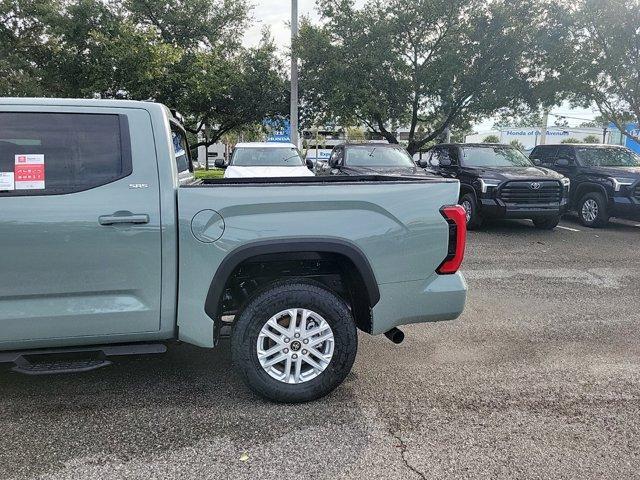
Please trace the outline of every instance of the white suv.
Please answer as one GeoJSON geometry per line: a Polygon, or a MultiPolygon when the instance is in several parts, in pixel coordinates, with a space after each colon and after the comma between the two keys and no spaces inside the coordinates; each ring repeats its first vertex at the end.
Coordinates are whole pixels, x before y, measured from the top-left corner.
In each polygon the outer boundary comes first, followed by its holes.
{"type": "MultiPolygon", "coordinates": [[[[302,158],[297,148],[292,143],[254,143],[237,143],[223,178],[273,177],[294,177],[315,176],[308,164],[302,158]]],[[[216,162],[216,166],[222,166],[220,162],[216,162]]]]}

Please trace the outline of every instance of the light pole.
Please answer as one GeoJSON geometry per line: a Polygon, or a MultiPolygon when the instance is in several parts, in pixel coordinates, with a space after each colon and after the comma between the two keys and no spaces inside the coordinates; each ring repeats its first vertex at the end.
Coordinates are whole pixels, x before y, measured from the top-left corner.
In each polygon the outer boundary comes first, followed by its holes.
{"type": "Polygon", "coordinates": [[[291,15],[291,39],[292,43],[291,62],[291,89],[290,118],[291,140],[294,145],[299,146],[298,112],[298,104],[299,100],[298,95],[298,60],[293,50],[293,45],[298,33],[298,0],[292,0],[291,15]]]}

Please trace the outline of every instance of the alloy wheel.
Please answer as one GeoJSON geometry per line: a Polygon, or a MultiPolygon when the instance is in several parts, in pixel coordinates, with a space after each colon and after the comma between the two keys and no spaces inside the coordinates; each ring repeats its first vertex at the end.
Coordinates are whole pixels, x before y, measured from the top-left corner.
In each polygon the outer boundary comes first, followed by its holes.
{"type": "Polygon", "coordinates": [[[259,334],[256,347],[258,359],[262,367],[268,375],[275,379],[288,384],[299,384],[312,380],[325,371],[333,356],[335,341],[332,329],[323,317],[312,310],[301,308],[292,308],[280,312],[270,318],[262,328],[259,334]]]}
{"type": "Polygon", "coordinates": [[[472,206],[470,202],[471,201],[465,200],[462,203],[462,207],[464,208],[466,216],[466,220],[467,224],[471,221],[472,213],[472,206]]]}
{"type": "Polygon", "coordinates": [[[597,202],[593,199],[589,198],[584,202],[581,213],[584,220],[590,223],[595,221],[597,217],[599,212],[599,208],[597,202]]]}

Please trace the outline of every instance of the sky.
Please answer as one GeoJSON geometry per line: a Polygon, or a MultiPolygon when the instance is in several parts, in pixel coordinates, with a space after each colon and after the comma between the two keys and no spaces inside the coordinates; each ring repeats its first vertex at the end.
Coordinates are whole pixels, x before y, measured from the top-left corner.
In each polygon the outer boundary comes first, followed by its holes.
{"type": "MultiPolygon", "coordinates": [[[[248,31],[245,37],[244,44],[250,46],[255,45],[259,41],[262,28],[266,25],[270,26],[273,36],[278,44],[284,49],[290,47],[290,32],[289,25],[291,17],[291,0],[254,0],[254,5],[253,14],[254,20],[253,25],[248,31]]],[[[308,16],[314,21],[320,20],[315,7],[316,0],[298,0],[299,16],[308,16]]],[[[362,6],[365,2],[365,0],[356,0],[356,6],[362,6]]]]}
{"type": "MultiPolygon", "coordinates": [[[[248,46],[256,45],[260,39],[262,29],[265,25],[270,27],[272,35],[283,53],[287,51],[290,45],[290,30],[289,26],[291,13],[291,0],[255,0],[254,4],[252,25],[245,34],[244,44],[248,46]]],[[[551,112],[576,118],[568,118],[569,126],[576,126],[583,122],[593,118],[597,114],[591,109],[575,109],[566,104],[554,108],[551,112]]],[[[299,16],[307,16],[313,21],[320,21],[315,6],[316,0],[298,0],[299,16]]],[[[481,133],[491,130],[494,120],[488,119],[474,126],[474,129],[481,133]]],[[[356,6],[362,6],[366,0],[356,0],[356,6]]],[[[553,125],[555,117],[551,116],[548,124],[553,125]]]]}

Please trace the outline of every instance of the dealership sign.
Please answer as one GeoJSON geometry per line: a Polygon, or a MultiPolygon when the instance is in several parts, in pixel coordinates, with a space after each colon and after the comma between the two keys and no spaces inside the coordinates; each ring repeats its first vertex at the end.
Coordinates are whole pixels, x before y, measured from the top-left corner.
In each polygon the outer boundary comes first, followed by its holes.
{"type": "Polygon", "coordinates": [[[267,142],[278,143],[291,143],[291,126],[289,121],[280,122],[274,121],[266,121],[265,123],[269,131],[267,138],[267,142]]]}
{"type": "MultiPolygon", "coordinates": [[[[527,129],[525,130],[505,130],[502,132],[504,136],[512,137],[535,136],[541,136],[542,132],[538,129],[527,129]]],[[[568,137],[570,135],[569,131],[565,130],[547,130],[546,136],[564,136],[568,137]]]]}
{"type": "MultiPolygon", "coordinates": [[[[624,138],[625,142],[625,146],[637,153],[640,153],[640,144],[629,137],[625,136],[624,138]]],[[[631,135],[637,137],[635,138],[640,138],[640,125],[634,123],[626,125],[626,131],[631,135]]],[[[612,122],[610,125],[611,129],[616,131],[618,130],[612,122]]]]}

